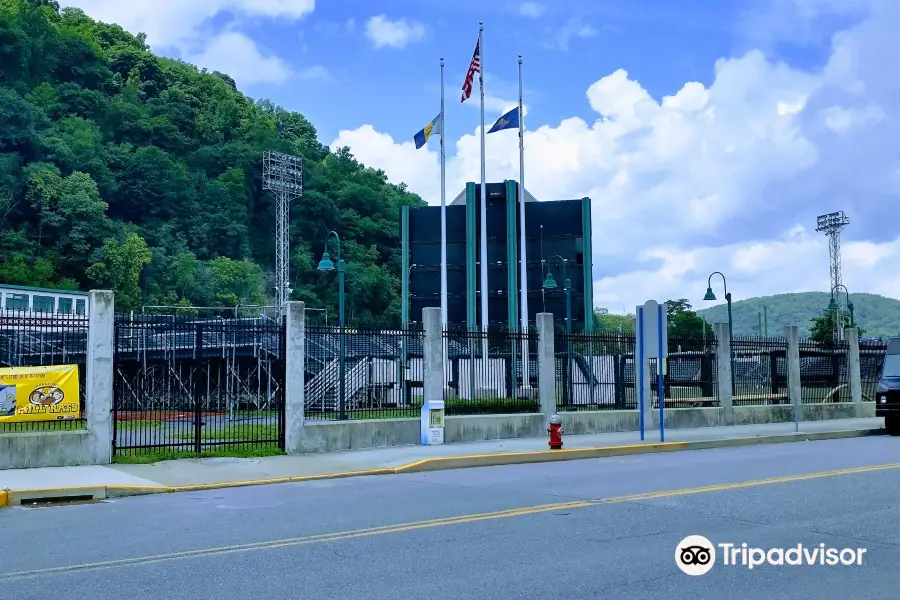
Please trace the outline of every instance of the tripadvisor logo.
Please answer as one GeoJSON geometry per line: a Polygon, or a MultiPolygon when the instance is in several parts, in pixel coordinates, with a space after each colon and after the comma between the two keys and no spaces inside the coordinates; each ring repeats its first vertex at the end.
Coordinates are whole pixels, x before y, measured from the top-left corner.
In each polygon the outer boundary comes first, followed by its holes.
{"type": "Polygon", "coordinates": [[[755,547],[747,544],[723,543],[714,544],[705,536],[691,535],[680,541],[675,550],[675,562],[679,569],[686,574],[693,576],[705,575],[718,563],[724,566],[752,569],[766,565],[777,566],[862,566],[866,548],[837,548],[827,546],[823,543],[813,546],[798,545],[787,547],[771,547],[767,548],[755,547]]]}

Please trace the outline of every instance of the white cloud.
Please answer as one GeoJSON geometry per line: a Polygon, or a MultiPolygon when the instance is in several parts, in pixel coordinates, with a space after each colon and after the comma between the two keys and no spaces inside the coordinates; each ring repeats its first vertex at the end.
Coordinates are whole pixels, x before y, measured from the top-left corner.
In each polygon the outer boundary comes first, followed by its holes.
{"type": "Polygon", "coordinates": [[[876,106],[871,105],[860,109],[853,108],[847,109],[837,106],[832,106],[822,111],[826,126],[837,133],[842,134],[847,133],[857,127],[863,127],[879,123],[885,116],[883,110],[876,106]]]}
{"type": "Polygon", "coordinates": [[[320,81],[324,82],[333,81],[334,77],[332,73],[325,67],[320,65],[314,65],[314,66],[302,69],[295,72],[296,79],[303,81],[320,81]]]}
{"type": "Polygon", "coordinates": [[[537,2],[532,1],[528,1],[520,4],[519,11],[520,15],[532,18],[537,18],[543,15],[545,11],[545,6],[537,2]]]}
{"type": "Polygon", "coordinates": [[[148,43],[154,46],[180,46],[193,37],[202,26],[221,14],[285,19],[296,21],[313,12],[316,0],[127,0],[63,0],[62,5],[80,8],[92,17],[105,22],[117,23],[130,32],[143,32],[147,34],[148,43]]]}
{"type": "MultiPolygon", "coordinates": [[[[656,249],[644,268],[594,280],[595,304],[612,312],[633,311],[635,306],[648,299],[688,298],[696,309],[705,308],[722,302],[721,278],[713,278],[713,287],[719,302],[702,301],[710,272],[719,271],[726,273],[728,288],[735,300],[781,293],[827,290],[829,278],[827,239],[819,234],[804,231],[800,236],[786,234],[777,238],[711,247],[656,249]]],[[[895,266],[900,256],[900,236],[894,240],[880,243],[854,241],[843,244],[843,280],[851,294],[862,291],[900,298],[900,270],[895,266]]]]}
{"type": "Polygon", "coordinates": [[[570,43],[573,39],[586,39],[594,37],[598,35],[598,30],[590,25],[583,23],[578,18],[571,18],[563,26],[550,31],[550,41],[544,44],[545,47],[562,51],[568,51],[570,43]]]}
{"type": "MultiPolygon", "coordinates": [[[[575,117],[539,126],[533,115],[526,137],[526,186],[539,200],[592,197],[595,303],[617,312],[650,298],[687,297],[700,305],[710,271],[724,270],[735,298],[829,287],[827,239],[812,230],[816,215],[842,209],[852,217],[844,242],[844,281],[851,292],[868,291],[900,298],[900,241],[893,216],[900,198],[900,89],[893,57],[900,51],[900,39],[893,33],[900,22],[900,4],[886,0],[871,0],[870,13],[864,22],[835,36],[827,66],[808,71],[770,60],[757,51],[716,62],[714,81],[708,86],[689,81],[675,93],[657,100],[622,69],[598,78],[585,95],[597,118],[592,122],[575,117]]],[[[360,161],[384,170],[393,181],[403,181],[432,204],[440,201],[437,149],[415,150],[412,141],[397,141],[367,125],[340,133],[332,146],[348,146],[360,161]]],[[[447,193],[453,198],[466,182],[480,179],[480,145],[477,127],[455,140],[448,140],[447,193]]],[[[518,152],[514,131],[486,136],[486,161],[489,182],[518,177],[518,152]]]]}
{"type": "Polygon", "coordinates": [[[286,62],[276,56],[262,52],[253,40],[240,32],[225,32],[215,37],[199,54],[186,56],[186,60],[230,75],[234,80],[250,85],[263,82],[272,83],[281,83],[292,77],[292,70],[286,62]]]}
{"type": "Polygon", "coordinates": [[[388,47],[395,48],[403,48],[409,44],[423,40],[426,35],[426,30],[423,24],[405,19],[391,20],[385,14],[370,17],[365,26],[365,34],[372,42],[376,48],[388,47]]]}
{"type": "Polygon", "coordinates": [[[279,83],[290,77],[291,70],[284,60],[261,50],[252,39],[245,35],[234,31],[233,22],[226,25],[213,26],[214,19],[224,16],[234,19],[249,18],[279,19],[297,21],[314,11],[316,0],[63,0],[62,5],[81,8],[90,16],[103,22],[116,23],[132,33],[145,32],[149,44],[156,50],[164,52],[172,50],[180,57],[206,68],[227,71],[240,85],[266,82],[279,83]],[[245,55],[237,55],[237,49],[230,49],[223,44],[227,40],[234,41],[245,55]],[[228,61],[237,61],[234,67],[228,61]]]}

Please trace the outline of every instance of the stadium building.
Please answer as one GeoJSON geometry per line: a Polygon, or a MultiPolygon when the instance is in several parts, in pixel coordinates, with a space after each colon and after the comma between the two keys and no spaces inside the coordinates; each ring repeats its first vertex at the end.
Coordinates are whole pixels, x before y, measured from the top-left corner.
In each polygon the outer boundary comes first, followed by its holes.
{"type": "MultiPolygon", "coordinates": [[[[565,278],[571,281],[573,331],[592,330],[593,319],[584,317],[592,315],[592,271],[591,202],[589,198],[539,202],[525,190],[525,235],[527,270],[528,321],[533,324],[537,313],[553,312],[558,327],[564,328],[566,315],[565,278]],[[545,289],[543,284],[550,272],[557,288],[545,289]]],[[[488,313],[490,327],[520,328],[520,227],[517,181],[486,184],[487,205],[488,313]]],[[[479,327],[481,322],[481,185],[471,182],[447,207],[447,257],[448,321],[451,326],[479,327]]],[[[423,308],[441,306],[441,206],[404,207],[401,214],[403,323],[420,321],[423,308]]]]}

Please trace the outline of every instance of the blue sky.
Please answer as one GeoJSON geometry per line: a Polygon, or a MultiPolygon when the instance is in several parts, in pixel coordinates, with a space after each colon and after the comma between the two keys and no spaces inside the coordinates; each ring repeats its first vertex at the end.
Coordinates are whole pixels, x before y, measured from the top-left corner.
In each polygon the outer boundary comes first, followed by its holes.
{"type": "MultiPolygon", "coordinates": [[[[583,91],[602,73],[624,68],[656,98],[676,92],[687,80],[711,84],[715,59],[745,51],[765,38],[747,28],[747,18],[760,18],[747,0],[610,0],[595,8],[585,7],[583,2],[559,1],[536,18],[520,14],[521,3],[501,0],[486,10],[482,1],[462,0],[455,2],[349,2],[319,3],[314,13],[302,23],[251,22],[245,30],[269,50],[298,66],[322,65],[334,76],[334,80],[288,84],[254,84],[243,88],[251,95],[265,96],[290,109],[302,112],[317,126],[324,140],[331,140],[340,130],[368,123],[398,139],[411,136],[438,110],[439,57],[445,57],[448,121],[477,125],[477,111],[460,106],[457,97],[477,36],[479,19],[485,22],[485,55],[488,92],[513,100],[517,93],[516,54],[523,53],[527,100],[532,107],[532,117],[543,123],[556,123],[571,116],[592,117],[583,91]],[[375,48],[363,32],[366,19],[382,14],[425,25],[424,38],[403,48],[375,48]],[[352,20],[356,27],[348,32],[347,23],[352,20]]],[[[820,67],[827,58],[828,34],[847,22],[847,17],[816,22],[817,39],[792,44],[780,39],[768,52],[800,68],[820,67]]],[[[488,121],[498,113],[489,110],[488,121]]]]}
{"type": "MultiPolygon", "coordinates": [[[[359,159],[435,203],[440,198],[437,142],[416,151],[412,138],[439,110],[439,57],[445,57],[448,196],[479,176],[478,100],[459,103],[460,88],[477,38],[479,21],[485,21],[486,125],[517,101],[516,54],[524,54],[526,121],[526,187],[540,200],[587,197],[593,198],[595,298],[600,306],[632,306],[649,298],[687,297],[699,305],[709,271],[725,270],[735,298],[829,288],[827,241],[814,231],[816,215],[844,209],[853,221],[844,236],[844,282],[850,289],[900,297],[900,145],[900,37],[900,3],[895,0],[605,0],[601,2],[486,0],[209,0],[191,3],[175,0],[69,0],[97,19],[116,22],[132,32],[145,31],[153,50],[232,75],[246,94],[270,99],[311,119],[326,146],[348,146],[359,159]]],[[[489,180],[519,177],[516,133],[503,132],[488,136],[486,159],[489,180]]]]}

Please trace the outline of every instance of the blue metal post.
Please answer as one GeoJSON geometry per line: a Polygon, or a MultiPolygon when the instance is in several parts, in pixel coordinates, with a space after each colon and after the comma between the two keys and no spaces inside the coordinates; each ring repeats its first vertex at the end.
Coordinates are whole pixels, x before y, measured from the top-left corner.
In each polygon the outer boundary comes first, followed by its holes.
{"type": "Polygon", "coordinates": [[[657,361],[658,379],[659,415],[660,438],[660,442],[664,442],[664,376],[663,367],[664,363],[663,350],[663,337],[664,333],[663,328],[663,316],[664,304],[658,304],[658,346],[659,348],[657,361]]]}
{"type": "Polygon", "coordinates": [[[643,364],[645,351],[643,342],[644,322],[643,307],[638,307],[636,316],[638,328],[636,344],[639,350],[637,359],[635,362],[635,367],[636,373],[639,373],[639,389],[638,391],[639,407],[640,439],[644,442],[645,436],[644,407],[644,390],[643,383],[644,377],[643,364]]]}

